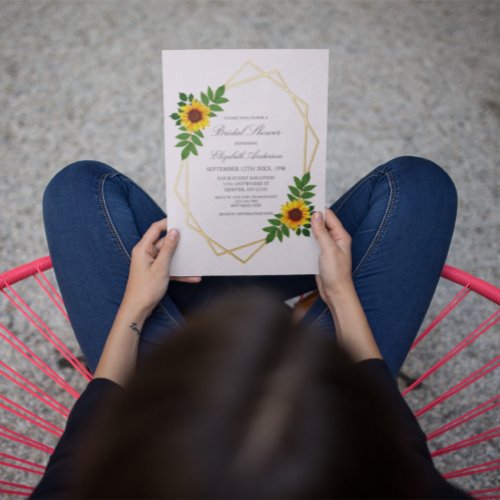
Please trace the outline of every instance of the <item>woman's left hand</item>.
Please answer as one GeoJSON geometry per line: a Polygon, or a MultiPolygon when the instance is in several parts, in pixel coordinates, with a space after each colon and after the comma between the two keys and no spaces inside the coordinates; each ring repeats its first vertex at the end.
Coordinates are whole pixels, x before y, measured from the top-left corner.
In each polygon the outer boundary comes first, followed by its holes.
{"type": "MultiPolygon", "coordinates": [[[[170,278],[170,263],[178,243],[179,237],[178,229],[167,230],[167,217],[152,224],[137,244],[133,247],[129,275],[124,296],[122,301],[139,312],[149,316],[166,292],[170,278]],[[166,236],[160,238],[161,231],[168,231],[166,236]]],[[[200,281],[202,277],[171,277],[180,281],[195,283],[200,281]]]]}

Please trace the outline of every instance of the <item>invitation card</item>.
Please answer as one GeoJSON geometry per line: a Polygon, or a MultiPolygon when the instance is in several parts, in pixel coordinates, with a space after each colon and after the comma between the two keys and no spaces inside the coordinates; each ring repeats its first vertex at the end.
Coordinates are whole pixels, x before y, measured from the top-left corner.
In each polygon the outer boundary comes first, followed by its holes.
{"type": "Polygon", "coordinates": [[[171,264],[170,275],[277,275],[318,273],[319,246],[311,230],[311,214],[316,209],[324,211],[328,94],[328,49],[214,49],[210,50],[162,50],[166,191],[168,226],[180,229],[180,239],[171,264]]]}

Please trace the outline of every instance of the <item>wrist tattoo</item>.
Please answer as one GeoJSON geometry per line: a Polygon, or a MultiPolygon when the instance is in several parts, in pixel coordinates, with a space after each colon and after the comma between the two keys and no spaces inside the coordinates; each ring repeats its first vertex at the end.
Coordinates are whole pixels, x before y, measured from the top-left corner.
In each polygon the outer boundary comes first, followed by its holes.
{"type": "Polygon", "coordinates": [[[140,336],[141,332],[139,328],[138,327],[136,322],[133,322],[128,326],[133,330],[140,336]]]}

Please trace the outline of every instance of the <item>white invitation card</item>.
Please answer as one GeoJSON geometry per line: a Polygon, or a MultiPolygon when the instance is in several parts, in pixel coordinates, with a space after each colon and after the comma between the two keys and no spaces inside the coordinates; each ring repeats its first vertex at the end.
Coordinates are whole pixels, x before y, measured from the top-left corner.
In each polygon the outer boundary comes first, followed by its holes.
{"type": "Polygon", "coordinates": [[[318,274],[319,246],[311,230],[311,214],[315,209],[324,211],[328,96],[328,49],[214,49],[210,50],[162,50],[166,191],[168,226],[180,229],[180,239],[171,264],[170,275],[261,275],[318,274]]]}

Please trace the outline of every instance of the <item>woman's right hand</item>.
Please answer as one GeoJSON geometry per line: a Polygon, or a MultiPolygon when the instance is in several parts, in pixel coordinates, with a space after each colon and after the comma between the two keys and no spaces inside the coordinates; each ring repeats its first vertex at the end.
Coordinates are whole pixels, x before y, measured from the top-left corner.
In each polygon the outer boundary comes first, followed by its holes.
{"type": "Polygon", "coordinates": [[[325,214],[319,211],[315,211],[311,219],[312,229],[314,235],[320,246],[319,265],[319,275],[316,275],[316,279],[318,290],[323,301],[328,304],[332,303],[339,294],[346,290],[350,290],[353,286],[352,275],[351,237],[335,214],[331,209],[325,207],[325,214]]]}

